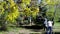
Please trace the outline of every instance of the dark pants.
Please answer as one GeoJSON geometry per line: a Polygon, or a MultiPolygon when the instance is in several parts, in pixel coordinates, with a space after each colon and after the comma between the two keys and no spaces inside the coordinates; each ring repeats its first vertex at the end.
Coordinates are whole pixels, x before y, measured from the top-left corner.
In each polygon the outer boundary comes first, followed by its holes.
{"type": "Polygon", "coordinates": [[[44,31],[48,28],[44,25],[46,24],[42,25],[44,26],[44,31]]]}
{"type": "Polygon", "coordinates": [[[48,27],[47,30],[46,34],[47,33],[48,34],[52,34],[52,27],[48,27]]]}

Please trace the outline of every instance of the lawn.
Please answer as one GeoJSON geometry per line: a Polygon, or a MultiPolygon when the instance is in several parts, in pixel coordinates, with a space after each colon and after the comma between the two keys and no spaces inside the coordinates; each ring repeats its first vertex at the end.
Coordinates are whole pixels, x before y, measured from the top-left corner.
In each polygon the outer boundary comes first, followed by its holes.
{"type": "MultiPolygon", "coordinates": [[[[8,30],[6,31],[0,31],[0,34],[19,34],[20,32],[20,34],[27,33],[31,32],[32,34],[37,33],[37,32],[32,33],[34,32],[32,30],[19,27],[8,27],[8,30]],[[24,33],[22,33],[22,32],[23,32],[24,33]]],[[[53,31],[56,32],[60,32],[60,23],[59,22],[55,22],[55,23],[53,27],[53,31]]],[[[40,32],[38,32],[38,33],[39,33],[40,32]]]]}

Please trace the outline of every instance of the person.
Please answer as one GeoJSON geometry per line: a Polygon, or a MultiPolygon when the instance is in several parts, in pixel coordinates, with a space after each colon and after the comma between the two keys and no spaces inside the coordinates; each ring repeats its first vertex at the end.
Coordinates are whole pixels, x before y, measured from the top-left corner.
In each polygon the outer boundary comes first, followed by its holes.
{"type": "Polygon", "coordinates": [[[48,20],[47,24],[48,26],[47,30],[47,34],[52,34],[52,28],[53,24],[52,26],[53,22],[52,20],[48,20]]]}
{"type": "Polygon", "coordinates": [[[44,32],[47,28],[47,18],[44,18],[45,22],[44,20],[44,32]]]}

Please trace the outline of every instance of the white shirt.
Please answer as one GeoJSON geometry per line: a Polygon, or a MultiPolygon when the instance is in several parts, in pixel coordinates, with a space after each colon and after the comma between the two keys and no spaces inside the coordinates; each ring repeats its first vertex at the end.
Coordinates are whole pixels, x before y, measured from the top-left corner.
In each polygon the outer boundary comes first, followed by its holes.
{"type": "Polygon", "coordinates": [[[52,25],[53,21],[48,21],[48,26],[52,27],[52,25]]]}
{"type": "Polygon", "coordinates": [[[47,24],[47,19],[45,18],[44,24],[47,24]]]}
{"type": "Polygon", "coordinates": [[[46,17],[44,23],[47,28],[47,20],[46,17]]]}

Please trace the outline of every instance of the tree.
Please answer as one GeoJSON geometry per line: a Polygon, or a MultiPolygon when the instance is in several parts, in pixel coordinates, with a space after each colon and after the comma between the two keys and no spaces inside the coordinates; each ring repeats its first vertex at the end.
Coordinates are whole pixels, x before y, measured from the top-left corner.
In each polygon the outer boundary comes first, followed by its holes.
{"type": "Polygon", "coordinates": [[[14,22],[16,22],[16,20],[20,14],[19,9],[18,11],[18,6],[15,4],[13,0],[4,0],[4,1],[0,3],[1,4],[0,7],[1,7],[0,10],[0,17],[1,15],[0,20],[3,20],[1,21],[2,25],[2,29],[6,29],[7,25],[6,27],[8,21],[8,23],[11,22],[9,23],[14,22]]]}
{"type": "Polygon", "coordinates": [[[56,5],[60,4],[59,3],[59,0],[44,0],[46,1],[43,0],[46,5],[47,3],[47,7],[48,9],[46,13],[46,14],[49,19],[54,18],[56,13],[56,5]]]}

